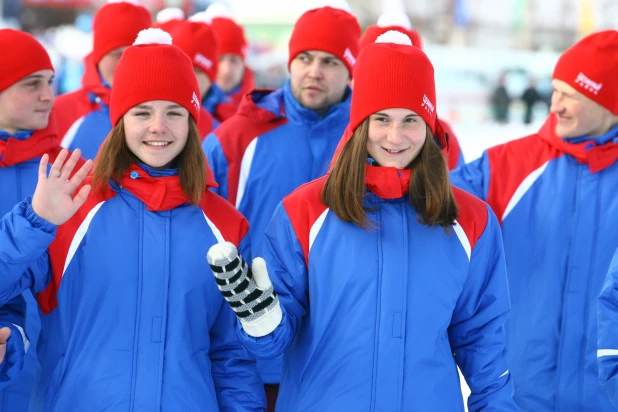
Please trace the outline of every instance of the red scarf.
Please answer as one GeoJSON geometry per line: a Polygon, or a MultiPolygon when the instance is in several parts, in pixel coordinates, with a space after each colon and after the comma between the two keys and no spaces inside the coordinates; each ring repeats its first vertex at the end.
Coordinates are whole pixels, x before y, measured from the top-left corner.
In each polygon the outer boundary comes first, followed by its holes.
{"type": "Polygon", "coordinates": [[[19,140],[11,137],[6,141],[0,139],[0,168],[10,167],[20,163],[26,162],[32,159],[38,158],[47,153],[52,157],[49,161],[53,161],[60,149],[54,126],[50,116],[50,125],[45,129],[36,131],[28,138],[24,140],[19,140]]]}
{"type": "Polygon", "coordinates": [[[618,159],[618,143],[609,142],[603,145],[598,145],[592,140],[576,144],[569,143],[555,134],[555,128],[557,120],[555,115],[550,115],[538,133],[540,137],[549,143],[560,151],[572,156],[581,164],[588,164],[591,173],[596,173],[614,164],[618,159]]]}
{"type": "Polygon", "coordinates": [[[88,91],[98,96],[105,105],[109,106],[111,97],[111,89],[103,85],[97,66],[93,59],[92,55],[88,55],[84,60],[85,70],[82,80],[82,86],[88,91]]]}
{"type": "MultiPolygon", "coordinates": [[[[132,164],[127,172],[118,180],[121,187],[127,190],[135,196],[146,205],[148,210],[153,211],[164,211],[171,210],[181,205],[191,201],[183,191],[180,182],[179,175],[158,177],[152,177],[145,171],[136,164],[132,164]]],[[[212,173],[207,173],[206,190],[210,187],[216,187],[212,173]]],[[[91,183],[92,179],[92,173],[85,183],[91,183]]]]}
{"type": "Polygon", "coordinates": [[[372,166],[367,163],[365,175],[365,185],[374,194],[383,199],[397,199],[402,197],[409,192],[409,186],[412,173],[412,169],[404,169],[402,170],[391,167],[372,166]]]}

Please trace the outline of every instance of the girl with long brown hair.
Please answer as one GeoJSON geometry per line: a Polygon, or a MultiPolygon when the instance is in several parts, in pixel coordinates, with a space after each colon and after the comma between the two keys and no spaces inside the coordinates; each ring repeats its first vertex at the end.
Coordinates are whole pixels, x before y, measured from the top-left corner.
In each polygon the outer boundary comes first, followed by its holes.
{"type": "MultiPolygon", "coordinates": [[[[71,198],[78,186],[55,163],[49,179],[38,177],[43,182],[21,220],[18,234],[40,238],[36,250],[24,250],[22,273],[3,273],[4,279],[15,278],[13,289],[32,287],[43,315],[40,341],[37,350],[40,368],[34,387],[31,411],[211,411],[226,410],[263,411],[265,406],[263,387],[253,359],[241,345],[234,330],[234,314],[222,298],[212,277],[203,275],[209,270],[203,255],[216,242],[230,241],[246,253],[248,249],[244,239],[249,224],[228,202],[208,190],[213,178],[209,178],[196,124],[200,108],[198,83],[189,57],[171,43],[170,35],[158,29],[142,30],[135,44],[126,50],[116,68],[110,108],[113,129],[104,142],[95,161],[93,174],[87,178],[75,201],[71,198]],[[40,192],[49,184],[65,186],[63,201],[78,207],[54,208],[51,199],[40,192]],[[56,238],[41,257],[40,244],[51,239],[56,238]],[[64,210],[62,220],[54,210],[64,210]]],[[[2,364],[5,369],[18,369],[25,346],[19,339],[12,342],[20,347],[8,353],[2,364]]],[[[0,308],[0,315],[19,321],[19,303],[11,301],[0,308]]]]}
{"type": "Polygon", "coordinates": [[[252,273],[237,275],[236,250],[230,243],[213,246],[207,256],[219,285],[226,278],[240,281],[220,287],[240,320],[242,343],[258,357],[284,356],[284,371],[277,406],[281,411],[464,411],[457,366],[461,369],[472,391],[468,404],[469,410],[515,411],[512,380],[507,369],[503,326],[510,308],[501,236],[495,216],[485,203],[449,185],[447,166],[440,150],[447,144],[444,134],[436,128],[435,92],[433,68],[428,58],[401,33],[388,32],[361,52],[354,71],[355,82],[349,123],[329,175],[306,184],[283,200],[270,222],[260,256],[253,263],[252,273]]]}

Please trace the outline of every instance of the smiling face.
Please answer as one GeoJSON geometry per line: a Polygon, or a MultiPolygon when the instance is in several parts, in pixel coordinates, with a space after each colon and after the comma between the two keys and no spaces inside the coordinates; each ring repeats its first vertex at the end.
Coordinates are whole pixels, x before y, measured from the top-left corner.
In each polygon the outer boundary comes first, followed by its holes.
{"type": "Polygon", "coordinates": [[[55,98],[51,86],[53,82],[54,72],[51,70],[40,70],[28,76],[14,84],[0,93],[0,129],[10,133],[14,133],[20,130],[37,130],[44,129],[48,124],[49,118],[55,98]]]}
{"type": "Polygon", "coordinates": [[[169,167],[174,159],[183,151],[187,141],[189,130],[189,113],[187,109],[173,102],[167,101],[149,101],[133,107],[123,116],[126,141],[128,146],[132,153],[148,166],[161,169],[169,167]]]}
{"type": "Polygon", "coordinates": [[[403,169],[409,166],[412,161],[417,157],[425,142],[427,131],[426,122],[417,114],[409,109],[399,108],[391,108],[372,114],[369,119],[369,125],[367,145],[368,154],[381,166],[403,169]]]}
{"type": "Polygon", "coordinates": [[[290,64],[290,82],[292,93],[298,102],[304,107],[322,114],[326,112],[331,106],[342,101],[350,78],[348,70],[341,60],[331,54],[320,51],[305,51],[297,55],[290,64]]]}
{"type": "Polygon", "coordinates": [[[568,84],[555,78],[552,82],[553,90],[551,106],[550,112],[556,114],[557,120],[555,133],[562,138],[574,138],[584,136],[588,136],[592,137],[601,135],[608,131],[616,122],[618,117],[612,114],[611,112],[580,93],[568,84]]]}

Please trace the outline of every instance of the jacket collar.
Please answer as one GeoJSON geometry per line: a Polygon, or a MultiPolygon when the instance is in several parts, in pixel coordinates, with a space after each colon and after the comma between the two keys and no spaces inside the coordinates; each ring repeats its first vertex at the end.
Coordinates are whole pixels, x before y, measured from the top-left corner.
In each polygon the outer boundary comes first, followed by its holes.
{"type": "Polygon", "coordinates": [[[33,132],[25,131],[21,131],[12,136],[5,132],[0,139],[0,168],[8,167],[40,157],[44,154],[49,153],[54,149],[59,149],[59,142],[57,138],[53,114],[52,112],[47,128],[33,132]]]}
{"type": "Polygon", "coordinates": [[[111,97],[111,88],[103,82],[95,62],[91,54],[86,57],[84,62],[85,64],[85,71],[82,80],[82,86],[89,92],[91,101],[99,104],[103,103],[104,105],[109,106],[111,97]]]}
{"type": "Polygon", "coordinates": [[[551,114],[546,121],[537,134],[541,138],[558,150],[575,158],[579,163],[588,165],[591,173],[599,172],[612,165],[618,160],[618,143],[615,142],[618,135],[618,128],[613,128],[607,133],[614,135],[607,138],[607,143],[599,145],[595,140],[591,140],[579,138],[568,142],[561,138],[555,134],[555,128],[557,121],[556,116],[551,114]]]}
{"type": "Polygon", "coordinates": [[[412,169],[397,169],[393,167],[387,167],[377,166],[367,163],[365,173],[365,184],[368,190],[377,196],[383,199],[398,199],[409,193],[409,186],[412,173],[412,169]]]}
{"type": "Polygon", "coordinates": [[[342,115],[343,116],[349,117],[351,98],[351,90],[349,86],[346,89],[343,100],[339,103],[333,105],[322,115],[318,114],[316,111],[303,107],[294,96],[292,93],[290,81],[288,79],[283,88],[283,97],[286,117],[292,122],[311,125],[328,119],[335,118],[340,120],[342,115]]]}

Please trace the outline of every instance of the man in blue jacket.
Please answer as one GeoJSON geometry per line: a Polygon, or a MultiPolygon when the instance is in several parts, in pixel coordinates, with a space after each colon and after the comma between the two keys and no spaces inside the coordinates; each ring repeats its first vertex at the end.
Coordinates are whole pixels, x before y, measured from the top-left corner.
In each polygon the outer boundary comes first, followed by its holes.
{"type": "MultiPolygon", "coordinates": [[[[452,183],[487,201],[495,212],[502,227],[513,311],[507,324],[507,345],[510,369],[515,383],[515,402],[524,411],[590,411],[601,412],[615,410],[599,383],[597,363],[597,300],[618,240],[615,224],[618,218],[618,65],[618,30],[609,30],[589,35],[562,54],[554,70],[551,114],[539,133],[486,150],[480,159],[452,172],[452,183]]],[[[613,351],[601,355],[616,358],[613,351]]]]}
{"type": "MultiPolygon", "coordinates": [[[[256,91],[245,96],[236,114],[225,122],[205,140],[203,147],[219,187],[216,192],[231,201],[249,221],[253,256],[258,249],[266,227],[278,203],[299,186],[325,174],[338,143],[349,120],[351,90],[349,84],[356,59],[361,31],[357,19],[347,11],[329,7],[310,10],[302,15],[296,23],[289,44],[289,61],[290,79],[283,88],[275,91],[256,91]]],[[[260,364],[263,381],[268,384],[279,384],[281,365],[280,360],[260,364]]]]}
{"type": "MultiPolygon", "coordinates": [[[[54,97],[51,86],[54,75],[54,70],[47,52],[32,36],[24,32],[4,28],[0,33],[0,48],[3,52],[3,63],[0,69],[0,217],[10,211],[17,204],[33,193],[36,186],[40,159],[45,153],[53,160],[61,151],[54,124],[50,119],[54,97]]],[[[23,369],[18,379],[0,392],[0,412],[26,412],[28,408],[36,367],[35,349],[27,353],[23,369]]],[[[31,292],[28,291],[18,298],[24,300],[29,308],[27,323],[20,332],[27,335],[32,345],[36,346],[40,328],[38,306],[31,292]]],[[[0,255],[7,251],[0,249],[0,255]]],[[[0,270],[0,276],[7,274],[0,270]]],[[[8,326],[3,321],[0,326],[8,326]]],[[[0,385],[3,380],[0,376],[0,385]]]]}

